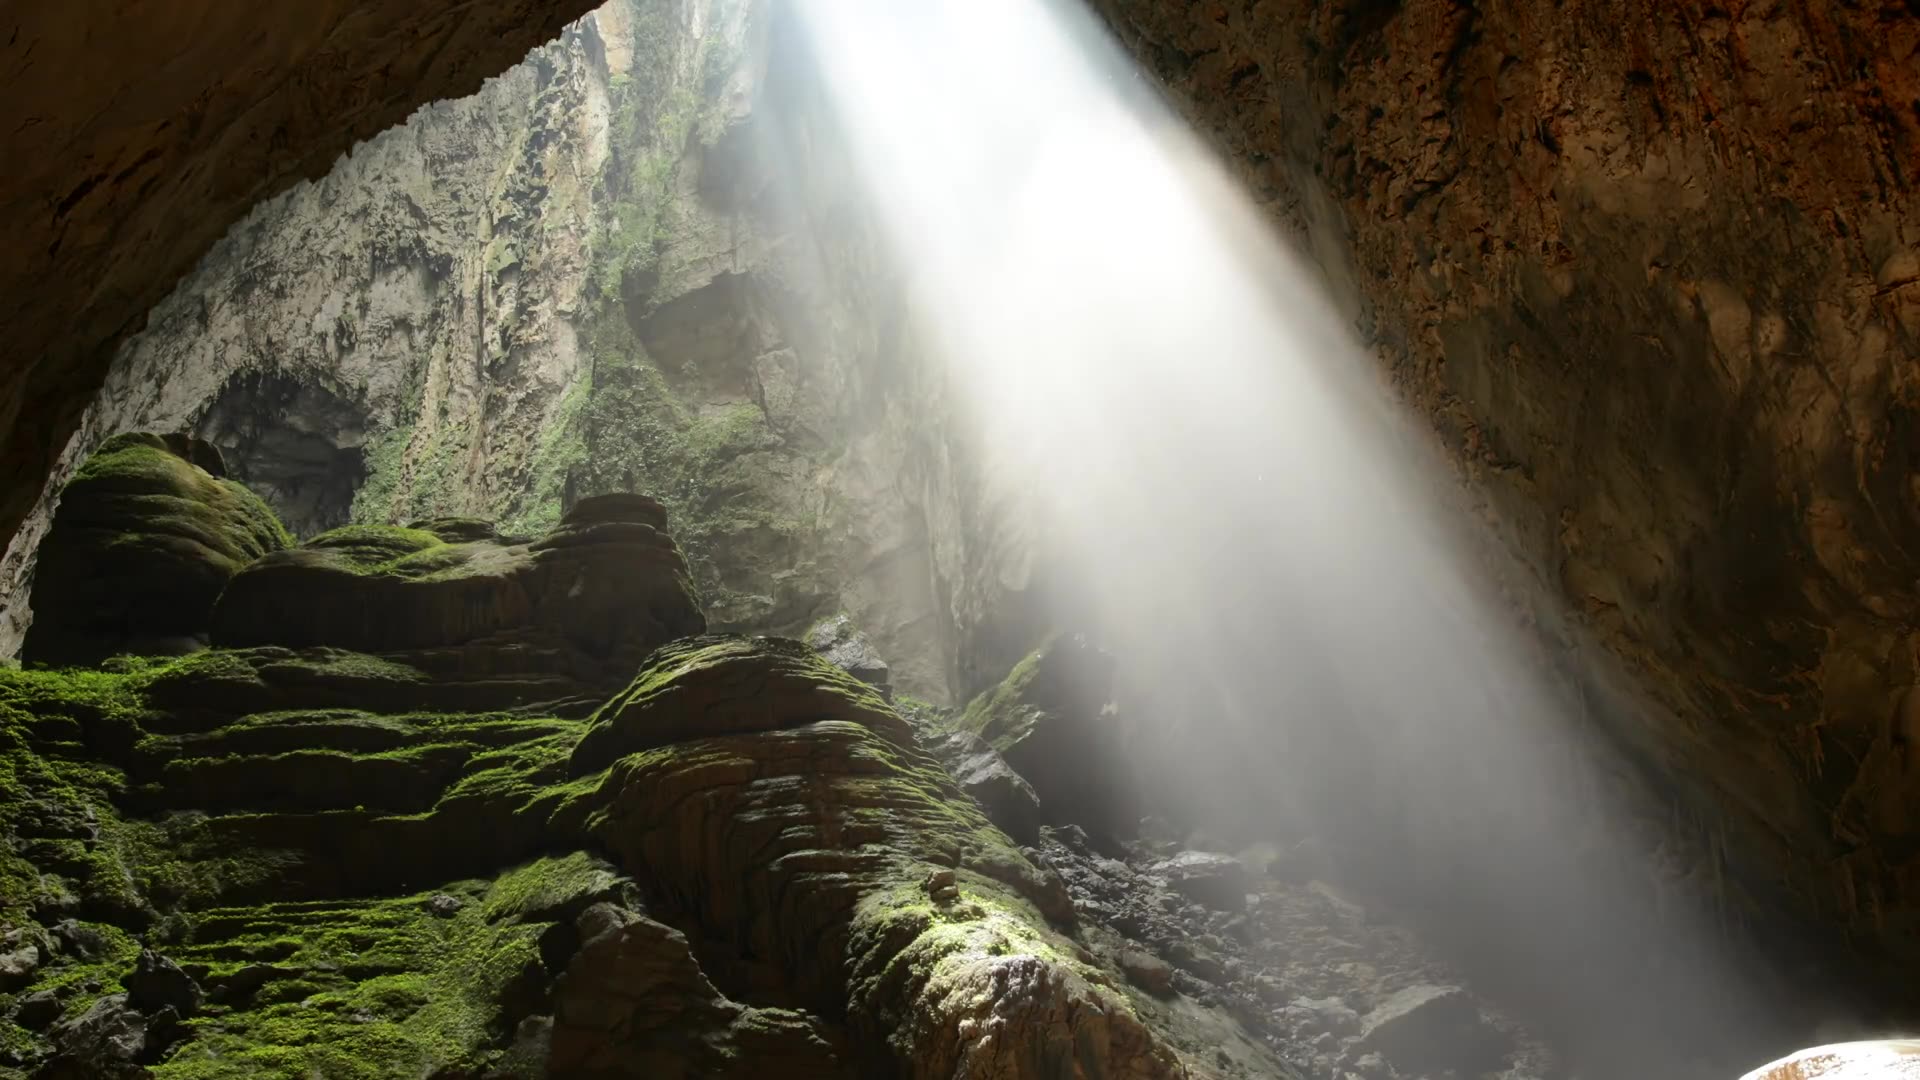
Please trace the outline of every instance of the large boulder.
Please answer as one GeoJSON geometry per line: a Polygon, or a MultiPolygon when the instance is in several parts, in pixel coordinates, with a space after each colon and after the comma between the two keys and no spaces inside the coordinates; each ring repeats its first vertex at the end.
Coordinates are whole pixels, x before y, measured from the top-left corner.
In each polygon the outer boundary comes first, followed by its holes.
{"type": "Polygon", "coordinates": [[[994,749],[1038,793],[1040,818],[1050,824],[1075,824],[1102,834],[1126,831],[1135,818],[1128,801],[1113,709],[1114,658],[1081,635],[1061,635],[1052,639],[1018,663],[1000,684],[978,695],[954,721],[955,728],[978,736],[994,749]]]}
{"type": "Polygon", "coordinates": [[[619,685],[654,647],[675,638],[703,631],[705,624],[679,551],[665,531],[665,511],[653,500],[637,495],[606,495],[580,501],[552,533],[530,542],[498,537],[486,522],[445,518],[405,527],[353,525],[333,530],[290,550],[262,559],[237,575],[213,612],[213,641],[224,646],[332,647],[379,654],[408,653],[415,664],[434,675],[482,675],[560,667],[584,685],[619,685]]]}
{"type": "Polygon", "coordinates": [[[78,471],[64,490],[50,532],[41,545],[31,598],[35,619],[22,645],[22,660],[56,666],[90,664],[119,653],[175,654],[205,647],[215,599],[241,568],[290,544],[287,533],[261,498],[224,477],[220,456],[212,445],[187,437],[133,433],[110,438],[78,471]]]}

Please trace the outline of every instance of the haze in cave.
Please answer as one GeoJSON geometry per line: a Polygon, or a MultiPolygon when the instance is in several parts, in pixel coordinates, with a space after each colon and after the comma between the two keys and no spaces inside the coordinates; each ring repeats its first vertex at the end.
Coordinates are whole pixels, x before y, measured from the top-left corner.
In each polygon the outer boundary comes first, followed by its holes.
{"type": "Polygon", "coordinates": [[[1920,505],[1911,492],[1920,148],[1919,17],[1894,5],[1835,12],[1705,4],[1058,0],[862,5],[816,0],[492,0],[455,12],[404,2],[162,18],[101,4],[21,16],[0,63],[20,89],[1,204],[30,239],[0,269],[8,285],[0,612],[0,982],[0,1078],[125,1077],[1474,1078],[1897,1076],[1914,1070],[1911,893],[1920,505]]]}

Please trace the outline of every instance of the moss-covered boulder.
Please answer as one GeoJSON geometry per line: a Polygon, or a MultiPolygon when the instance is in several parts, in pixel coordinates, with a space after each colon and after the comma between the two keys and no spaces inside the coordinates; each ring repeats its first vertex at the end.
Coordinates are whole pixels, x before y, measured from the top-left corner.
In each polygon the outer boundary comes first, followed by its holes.
{"type": "Polygon", "coordinates": [[[914,1077],[1173,1076],[1181,1071],[1176,1057],[1135,1017],[1112,977],[1092,964],[1066,934],[1072,913],[1059,880],[1031,863],[915,744],[907,725],[875,692],[798,641],[715,637],[675,644],[656,653],[633,687],[599,714],[571,760],[577,774],[612,760],[595,789],[559,816],[579,815],[592,836],[701,942],[718,983],[749,986],[822,1016],[844,1016],[854,1053],[868,1072],[914,1077]]]}
{"type": "Polygon", "coordinates": [[[1018,663],[1000,683],[977,696],[952,723],[958,730],[981,737],[1027,782],[1038,795],[1040,819],[1049,823],[1072,824],[1107,833],[1128,831],[1135,816],[1130,806],[1112,705],[1115,659],[1079,634],[1056,636],[1018,663]]]}
{"type": "Polygon", "coordinates": [[[247,564],[289,545],[287,533],[261,498],[224,477],[218,451],[196,438],[137,434],[116,435],[84,463],[63,491],[51,529],[41,544],[30,601],[36,617],[22,645],[22,660],[56,666],[88,664],[119,653],[175,654],[206,646],[213,604],[232,577],[247,564]]]}
{"type": "Polygon", "coordinates": [[[485,522],[445,518],[408,527],[354,525],[333,530],[294,548],[260,560],[235,577],[213,612],[213,640],[224,646],[336,647],[364,653],[401,654],[436,679],[497,679],[503,687],[527,677],[557,676],[587,688],[619,686],[656,645],[705,629],[681,555],[666,531],[660,504],[634,494],[583,499],[550,534],[529,542],[499,538],[485,522]]]}

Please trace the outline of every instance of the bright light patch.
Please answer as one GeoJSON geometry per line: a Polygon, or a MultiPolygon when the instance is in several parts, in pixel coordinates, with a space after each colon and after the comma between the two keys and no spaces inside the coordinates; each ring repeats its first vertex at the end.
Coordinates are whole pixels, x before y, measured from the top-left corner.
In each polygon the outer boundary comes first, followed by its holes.
{"type": "Polygon", "coordinates": [[[1381,389],[1377,371],[1307,270],[1188,130],[1159,104],[1084,11],[1047,0],[795,0],[838,118],[923,322],[943,350],[991,477],[1062,557],[1131,682],[1143,774],[1221,816],[1272,821],[1275,831],[1329,835],[1425,895],[1414,897],[1521,993],[1577,1018],[1578,1036],[1631,1057],[1668,1039],[1768,1047],[1773,1036],[1704,925],[1667,909],[1616,794],[1645,780],[1626,763],[1591,763],[1589,709],[1546,672],[1548,656],[1517,633],[1515,605],[1488,585],[1446,477],[1381,389]]]}

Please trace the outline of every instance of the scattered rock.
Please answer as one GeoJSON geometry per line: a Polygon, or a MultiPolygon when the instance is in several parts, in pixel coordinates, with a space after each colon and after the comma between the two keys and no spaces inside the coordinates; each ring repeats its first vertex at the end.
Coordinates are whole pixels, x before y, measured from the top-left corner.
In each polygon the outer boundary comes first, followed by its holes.
{"type": "Polygon", "coordinates": [[[1169,886],[1183,895],[1217,910],[1235,911],[1244,909],[1251,880],[1243,865],[1231,856],[1210,852],[1184,851],[1154,866],[1154,870],[1165,876],[1169,886]]]}
{"type": "Polygon", "coordinates": [[[76,1065],[96,1070],[99,1076],[120,1075],[124,1066],[143,1061],[149,1057],[148,1019],[130,1004],[126,993],[103,996],[79,1016],[56,1026],[49,1034],[61,1057],[76,1065]]]}
{"type": "Polygon", "coordinates": [[[1424,984],[1409,987],[1382,999],[1365,1019],[1360,1045],[1364,1051],[1378,1051],[1399,1070],[1420,1075],[1450,1069],[1468,1075],[1500,1068],[1511,1048],[1509,1037],[1489,1024],[1469,995],[1457,987],[1424,984]]]}
{"type": "Polygon", "coordinates": [[[133,971],[122,979],[130,1005],[144,1012],[157,1012],[170,1008],[180,1017],[192,1016],[201,1005],[202,991],[198,984],[172,960],[147,949],[142,948],[133,971]]]}

